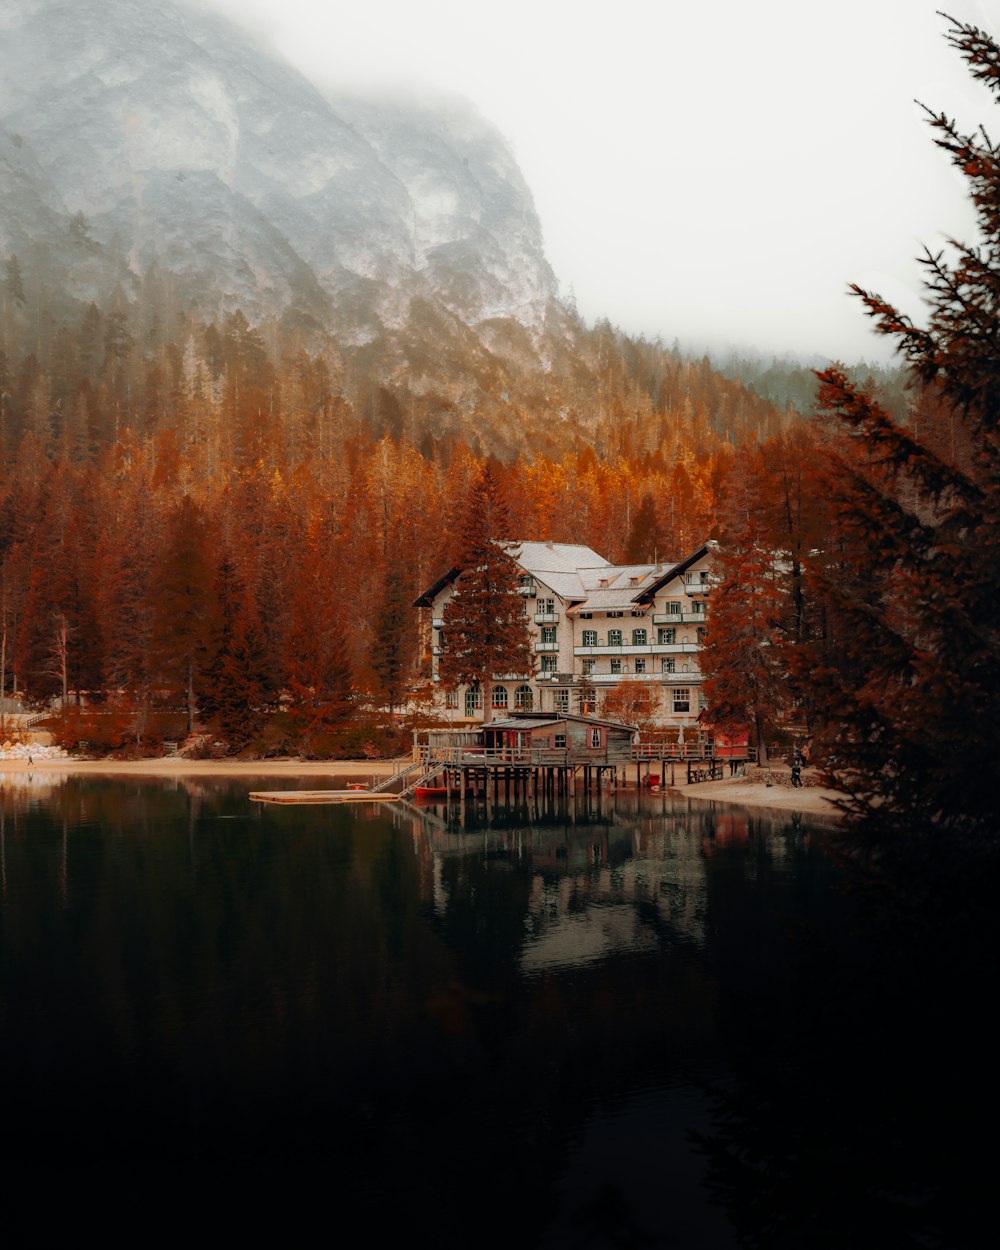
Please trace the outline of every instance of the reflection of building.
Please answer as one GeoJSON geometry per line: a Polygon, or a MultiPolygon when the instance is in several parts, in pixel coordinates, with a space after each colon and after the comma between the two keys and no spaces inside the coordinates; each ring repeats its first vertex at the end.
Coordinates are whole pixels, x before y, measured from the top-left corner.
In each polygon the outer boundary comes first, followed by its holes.
{"type": "MultiPolygon", "coordinates": [[[[629,682],[647,692],[652,715],[667,726],[694,726],[702,706],[699,658],[711,584],[712,546],[706,543],[680,563],[615,566],[586,546],[554,543],[521,542],[509,544],[521,569],[521,591],[536,664],[533,673],[496,675],[486,696],[494,713],[532,710],[583,713],[597,711],[602,695],[629,682]]],[[[447,646],[447,605],[461,581],[461,570],[453,567],[418,597],[415,606],[431,609],[431,676],[439,681],[438,658],[447,646]]],[[[484,692],[476,687],[444,691],[444,701],[457,719],[482,720],[484,692]]]]}

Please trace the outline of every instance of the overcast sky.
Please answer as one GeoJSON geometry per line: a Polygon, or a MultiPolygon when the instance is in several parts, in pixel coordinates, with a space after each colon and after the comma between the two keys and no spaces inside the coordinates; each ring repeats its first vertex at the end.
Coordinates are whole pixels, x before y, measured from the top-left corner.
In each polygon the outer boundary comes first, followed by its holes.
{"type": "MultiPolygon", "coordinates": [[[[888,360],[891,353],[845,290],[851,280],[876,290],[919,319],[923,309],[917,254],[924,243],[936,249],[947,236],[974,238],[963,182],[934,144],[915,98],[954,117],[965,127],[1000,131],[988,90],[976,84],[943,37],[948,25],[925,0],[839,0],[836,5],[809,5],[800,0],[719,0],[702,5],[676,0],[212,0],[216,7],[256,30],[319,85],[431,84],[469,97],[508,139],[533,192],[549,258],[562,288],[589,322],[605,316],[623,329],[691,347],[746,348],[855,360],[888,360]]],[[[952,14],[1000,37],[1000,0],[956,0],[952,14]]]]}

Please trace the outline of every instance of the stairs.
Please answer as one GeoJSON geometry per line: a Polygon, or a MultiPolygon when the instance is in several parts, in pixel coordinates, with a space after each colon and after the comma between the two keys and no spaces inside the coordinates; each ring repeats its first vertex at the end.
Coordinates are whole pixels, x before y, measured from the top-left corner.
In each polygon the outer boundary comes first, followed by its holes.
{"type": "Polygon", "coordinates": [[[388,793],[404,795],[412,791],[422,778],[423,765],[418,762],[412,762],[405,768],[391,776],[386,777],[370,788],[372,793],[388,793]],[[420,773],[420,777],[414,778],[414,773],[420,773]]]}

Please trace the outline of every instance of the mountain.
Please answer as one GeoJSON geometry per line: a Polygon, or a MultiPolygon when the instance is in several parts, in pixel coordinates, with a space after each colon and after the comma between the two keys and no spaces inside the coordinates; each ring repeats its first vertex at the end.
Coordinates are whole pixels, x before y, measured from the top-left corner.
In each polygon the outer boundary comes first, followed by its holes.
{"type": "Polygon", "coordinates": [[[414,309],[470,327],[509,321],[538,336],[556,293],[531,196],[509,149],[497,130],[461,100],[327,98],[302,76],[217,14],[161,0],[5,0],[0,21],[0,255],[46,253],[69,292],[82,301],[105,299],[118,283],[129,297],[152,269],[170,274],[174,298],[212,316],[239,307],[252,322],[272,316],[361,345],[412,325],[414,309]]]}

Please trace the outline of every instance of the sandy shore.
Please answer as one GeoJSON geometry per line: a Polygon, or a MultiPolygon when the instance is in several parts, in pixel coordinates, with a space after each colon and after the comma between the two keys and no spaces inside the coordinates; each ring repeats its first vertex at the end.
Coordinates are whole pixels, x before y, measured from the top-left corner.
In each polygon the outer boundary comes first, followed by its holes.
{"type": "MultiPolygon", "coordinates": [[[[28,761],[0,758],[0,778],[8,774],[30,774],[36,777],[69,774],[99,775],[109,777],[308,777],[330,781],[371,781],[397,773],[408,761],[377,760],[311,761],[292,759],[257,761],[231,760],[194,760],[171,756],[138,761],[84,760],[73,757],[28,761]]],[[[717,802],[733,805],[770,808],[832,818],[839,816],[831,801],[836,797],[835,792],[812,785],[794,789],[782,780],[770,786],[764,782],[733,779],[686,785],[679,776],[672,789],[694,802],[717,802]]]]}
{"type": "Polygon", "coordinates": [[[195,760],[174,756],[133,761],[107,760],[88,760],[72,757],[35,760],[31,763],[18,759],[0,759],[0,775],[8,773],[57,774],[83,774],[126,777],[131,776],[152,776],[161,777],[194,776],[239,777],[244,776],[307,776],[332,778],[379,778],[392,775],[404,765],[399,762],[382,760],[327,761],[305,761],[298,759],[254,761],[225,759],[217,760],[195,760]]]}
{"type": "Polygon", "coordinates": [[[695,802],[718,802],[734,805],[769,808],[839,820],[841,815],[832,804],[837,797],[836,792],[816,786],[797,788],[780,784],[768,785],[762,782],[751,782],[736,780],[723,780],[675,787],[688,799],[695,802]]]}

